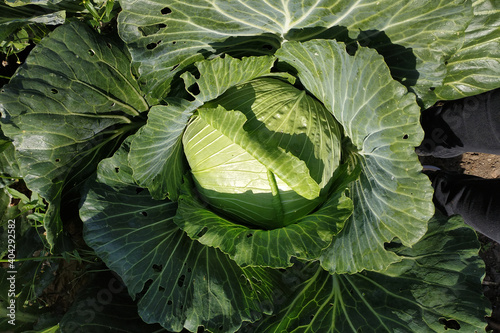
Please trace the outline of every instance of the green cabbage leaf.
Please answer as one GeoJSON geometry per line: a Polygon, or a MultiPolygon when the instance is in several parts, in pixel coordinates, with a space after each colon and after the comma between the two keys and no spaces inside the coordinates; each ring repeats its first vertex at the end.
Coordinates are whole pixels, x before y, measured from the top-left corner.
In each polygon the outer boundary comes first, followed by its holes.
{"type": "Polygon", "coordinates": [[[446,60],[447,74],[442,86],[437,87],[435,92],[440,99],[445,100],[449,100],[458,99],[479,94],[500,87],[500,2],[493,0],[478,0],[472,2],[473,10],[472,20],[465,31],[465,40],[460,49],[446,60]]]}
{"type": "Polygon", "coordinates": [[[149,109],[132,72],[129,53],[121,42],[115,38],[100,38],[92,30],[77,22],[59,27],[36,47],[8,84],[2,90],[0,101],[0,111],[2,115],[2,131],[14,144],[22,178],[30,189],[40,194],[50,204],[44,223],[47,230],[47,240],[52,248],[62,246],[61,201],[65,198],[66,205],[77,209],[80,186],[94,171],[100,160],[111,155],[123,139],[143,124],[140,113],[149,109]]]}
{"type": "Polygon", "coordinates": [[[432,104],[436,98],[432,90],[441,85],[447,73],[444,60],[461,47],[464,41],[464,31],[472,16],[472,7],[470,1],[460,0],[442,0],[425,2],[406,0],[399,3],[391,0],[325,1],[267,1],[253,0],[244,2],[219,0],[206,1],[202,0],[185,1],[179,0],[166,2],[158,0],[151,1],[121,0],[123,10],[119,18],[120,35],[129,46],[134,63],[138,65],[140,81],[147,98],[153,104],[177,85],[176,77],[193,63],[214,54],[228,53],[234,56],[271,54],[286,41],[302,41],[312,39],[333,39],[354,45],[358,42],[378,49],[392,67],[391,71],[396,78],[417,94],[424,104],[432,104]]]}
{"type": "Polygon", "coordinates": [[[259,332],[265,333],[272,332],[333,332],[337,333],[354,332],[366,332],[370,333],[389,332],[415,333],[440,332],[459,330],[466,332],[483,332],[485,324],[482,318],[485,305],[467,301],[474,299],[482,292],[480,284],[481,277],[474,273],[483,269],[484,263],[477,256],[476,234],[458,217],[448,219],[438,213],[429,223],[429,231],[412,249],[395,243],[392,251],[403,259],[399,262],[392,264],[383,271],[349,275],[329,274],[321,268],[318,263],[299,264],[291,268],[283,278],[283,282],[288,284],[293,292],[291,299],[282,294],[276,304],[280,309],[276,316],[270,316],[255,324],[244,327],[240,333],[259,332]]]}
{"type": "Polygon", "coordinates": [[[322,256],[322,265],[331,272],[344,273],[358,272],[365,269],[376,270],[384,269],[388,264],[400,260],[394,253],[384,249],[384,243],[391,242],[396,236],[405,246],[410,246],[419,240],[427,230],[427,222],[433,214],[432,191],[427,177],[421,173],[421,167],[413,148],[423,139],[423,132],[418,123],[420,112],[413,95],[408,93],[402,85],[392,79],[383,58],[373,50],[362,48],[353,56],[349,55],[342,44],[331,41],[310,41],[305,43],[293,42],[286,43],[277,53],[279,59],[291,63],[297,70],[302,83],[334,114],[355,147],[346,153],[351,162],[362,167],[360,178],[349,185],[354,207],[351,221],[322,256]]]}
{"type": "Polygon", "coordinates": [[[214,332],[233,332],[238,329],[243,321],[256,321],[273,310],[273,293],[281,288],[279,284],[279,272],[265,268],[241,268],[225,254],[214,248],[205,246],[189,238],[173,221],[178,204],[169,200],[160,201],[152,199],[148,191],[137,187],[128,163],[129,139],[112,157],[101,162],[96,177],[88,182],[90,187],[80,213],[85,223],[85,237],[88,243],[111,268],[120,275],[134,299],[141,295],[138,303],[139,313],[144,321],[150,323],[157,322],[167,329],[176,332],[186,329],[196,331],[198,326],[203,326],[214,332]]]}

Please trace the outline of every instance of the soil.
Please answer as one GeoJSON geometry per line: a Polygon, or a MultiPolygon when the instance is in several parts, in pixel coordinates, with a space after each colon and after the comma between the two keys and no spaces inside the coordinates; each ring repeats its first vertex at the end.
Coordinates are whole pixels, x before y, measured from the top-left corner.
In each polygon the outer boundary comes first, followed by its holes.
{"type": "MultiPolygon", "coordinates": [[[[483,290],[486,297],[491,302],[492,308],[492,316],[486,319],[488,324],[487,331],[495,333],[500,333],[500,244],[483,235],[477,234],[481,244],[480,256],[485,261],[486,273],[483,282],[483,290]]],[[[500,156],[481,153],[467,153],[454,158],[442,159],[427,157],[422,157],[421,161],[423,165],[432,165],[447,171],[477,176],[482,178],[491,179],[500,178],[500,156]]]]}

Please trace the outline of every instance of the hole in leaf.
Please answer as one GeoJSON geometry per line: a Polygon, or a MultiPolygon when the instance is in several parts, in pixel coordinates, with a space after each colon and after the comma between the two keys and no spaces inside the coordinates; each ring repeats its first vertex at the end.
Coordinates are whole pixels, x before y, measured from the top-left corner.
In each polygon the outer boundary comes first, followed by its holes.
{"type": "Polygon", "coordinates": [[[161,41],[154,43],[154,42],[147,45],[146,47],[148,50],[152,50],[156,48],[160,42],[161,41]]]}
{"type": "Polygon", "coordinates": [[[178,42],[174,41],[173,40],[172,45],[174,45],[178,42]]]}
{"type": "Polygon", "coordinates": [[[53,94],[57,94],[58,92],[58,90],[54,88],[52,89],[51,90],[52,95],[53,94]]]}
{"type": "Polygon", "coordinates": [[[160,272],[161,272],[163,268],[162,265],[158,265],[154,264],[152,267],[154,271],[159,273],[160,272]]]}
{"type": "Polygon", "coordinates": [[[95,51],[91,49],[89,49],[88,52],[90,56],[94,56],[95,55],[95,51]]]}
{"type": "Polygon", "coordinates": [[[146,211],[142,211],[141,214],[142,215],[145,217],[149,216],[148,215],[146,211]]]}
{"type": "Polygon", "coordinates": [[[200,238],[208,231],[208,227],[203,227],[203,228],[197,235],[198,238],[200,238]]]}
{"type": "Polygon", "coordinates": [[[145,283],[143,288],[139,294],[137,295],[141,296],[145,294],[150,287],[153,282],[153,280],[152,279],[148,279],[145,283]]]}
{"type": "Polygon", "coordinates": [[[144,188],[136,188],[136,194],[138,194],[142,192],[143,190],[144,192],[144,188]]]}
{"type": "Polygon", "coordinates": [[[435,87],[430,87],[429,89],[430,91],[434,91],[435,89],[435,87]]]}
{"type": "Polygon", "coordinates": [[[59,158],[56,158],[55,161],[57,163],[61,161],[59,158]]]}
{"type": "Polygon", "coordinates": [[[223,327],[224,328],[221,324],[221,327],[220,325],[218,329],[221,331],[223,331],[223,327]]]}
{"type": "Polygon", "coordinates": [[[166,7],[162,9],[161,12],[162,15],[166,15],[171,13],[172,11],[170,8],[166,7]]]}
{"type": "Polygon", "coordinates": [[[410,135],[406,134],[403,136],[403,140],[404,138],[405,140],[409,138],[409,136],[410,135]]]}
{"type": "Polygon", "coordinates": [[[118,173],[119,173],[120,169],[119,167],[115,167],[115,172],[118,173]]]}
{"type": "Polygon", "coordinates": [[[190,93],[196,96],[197,95],[200,93],[199,85],[196,83],[195,83],[189,87],[188,90],[190,93]]]}
{"type": "Polygon", "coordinates": [[[179,65],[180,64],[175,64],[177,65],[173,66],[171,70],[170,69],[171,72],[175,70],[179,65]]]}
{"type": "Polygon", "coordinates": [[[394,239],[390,242],[388,242],[384,243],[384,249],[389,251],[393,251],[398,249],[402,247],[402,243],[397,239],[394,239]]]}
{"type": "Polygon", "coordinates": [[[246,237],[249,238],[253,236],[252,232],[251,234],[250,232],[249,235],[248,233],[246,237]]]}
{"type": "Polygon", "coordinates": [[[114,107],[116,104],[114,101],[111,105],[111,107],[114,107]]]}
{"type": "Polygon", "coordinates": [[[440,324],[444,325],[444,327],[445,329],[460,330],[461,326],[460,325],[457,321],[452,319],[450,320],[448,320],[444,318],[440,318],[439,321],[440,324]]]}
{"type": "Polygon", "coordinates": [[[185,275],[181,275],[178,280],[177,283],[179,287],[182,287],[184,285],[185,275]]]}
{"type": "Polygon", "coordinates": [[[108,42],[106,44],[109,49],[112,49],[112,45],[108,42]]]}
{"type": "Polygon", "coordinates": [[[138,27],[138,30],[141,32],[142,36],[150,36],[158,34],[162,28],[164,28],[168,25],[164,24],[152,24],[154,25],[150,25],[138,27]]]}
{"type": "Polygon", "coordinates": [[[170,300],[168,300],[167,303],[167,305],[172,305],[172,301],[170,300]]]}
{"type": "Polygon", "coordinates": [[[196,78],[194,79],[199,80],[201,76],[201,74],[198,69],[194,69],[192,72],[192,75],[196,78]]]}
{"type": "Polygon", "coordinates": [[[192,271],[191,267],[190,269],[189,267],[187,270],[188,273],[191,273],[192,271]]]}
{"type": "Polygon", "coordinates": [[[165,291],[165,288],[161,286],[159,286],[159,291],[161,292],[165,291]]]}

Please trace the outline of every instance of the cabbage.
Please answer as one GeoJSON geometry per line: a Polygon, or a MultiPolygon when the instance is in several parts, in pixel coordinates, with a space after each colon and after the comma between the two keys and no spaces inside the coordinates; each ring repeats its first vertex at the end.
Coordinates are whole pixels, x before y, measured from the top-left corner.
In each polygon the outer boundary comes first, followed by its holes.
{"type": "MultiPolygon", "coordinates": [[[[221,97],[204,105],[198,113],[197,117],[189,124],[183,137],[184,150],[198,191],[202,198],[216,210],[238,221],[269,229],[285,226],[310,212],[324,200],[331,184],[333,174],[340,162],[340,143],[341,131],[338,124],[326,108],[313,97],[285,82],[270,78],[261,78],[231,88],[221,97]],[[242,113],[245,118],[244,126],[235,128],[235,139],[230,138],[220,130],[220,120],[213,127],[199,114],[203,112],[217,112],[211,109],[221,105],[229,113],[242,113]],[[293,175],[297,178],[310,178],[316,189],[311,195],[303,194],[293,183],[293,175]],[[306,166],[306,174],[300,173],[301,168],[290,169],[288,165],[277,163],[277,159],[269,158],[277,155],[287,157],[281,160],[306,166]]],[[[232,119],[217,116],[216,120],[232,119]]]]}
{"type": "MultiPolygon", "coordinates": [[[[43,223],[52,254],[66,252],[64,222],[81,196],[79,212],[86,244],[123,281],[137,305],[138,316],[148,323],[159,323],[169,332],[202,331],[222,333],[279,332],[439,332],[456,327],[465,332],[482,331],[489,311],[482,295],[481,280],[484,270],[475,233],[457,217],[447,219],[433,212],[432,187],[414,151],[424,137],[419,121],[421,109],[440,99],[471,95],[498,87],[498,32],[500,13],[494,1],[310,1],[122,1],[116,33],[107,38],[80,22],[67,22],[39,43],[0,94],[1,131],[12,143],[21,175],[28,186],[49,204],[43,223]],[[339,153],[339,139],[343,139],[341,163],[339,153]]],[[[84,323],[70,310],[61,322],[60,330],[73,331],[75,326],[97,327],[97,321],[84,323]]],[[[121,319],[114,296],[103,312],[121,319]]],[[[116,331],[112,321],[100,327],[116,331]]],[[[157,330],[153,325],[135,330],[157,330]]]]}

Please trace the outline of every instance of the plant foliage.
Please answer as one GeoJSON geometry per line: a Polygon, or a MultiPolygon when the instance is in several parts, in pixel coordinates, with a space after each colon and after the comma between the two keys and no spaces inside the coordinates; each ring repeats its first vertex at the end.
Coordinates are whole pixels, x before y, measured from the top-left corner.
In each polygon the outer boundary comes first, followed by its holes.
{"type": "MultiPolygon", "coordinates": [[[[83,224],[83,238],[107,267],[119,276],[131,298],[118,291],[93,323],[83,323],[90,329],[156,330],[156,323],[169,332],[436,332],[458,327],[466,332],[485,330],[484,316],[488,314],[480,283],[484,271],[475,234],[458,216],[448,219],[434,212],[431,186],[413,149],[424,139],[419,120],[421,110],[439,100],[472,95],[500,87],[500,70],[499,43],[500,9],[494,1],[295,1],[204,1],[122,0],[116,27],[104,34],[103,23],[112,24],[115,3],[83,4],[93,20],[65,22],[42,40],[0,93],[1,124],[4,135],[0,160],[5,177],[18,177],[49,205],[38,221],[47,231],[47,245],[54,254],[66,249],[65,216],[78,212],[83,224]],[[131,325],[105,320],[121,302],[131,325]]],[[[70,331],[75,319],[65,315],[57,327],[70,331]]],[[[83,293],[68,314],[77,313],[87,294],[83,293]]],[[[59,6],[60,0],[42,5],[59,6]]]]}

